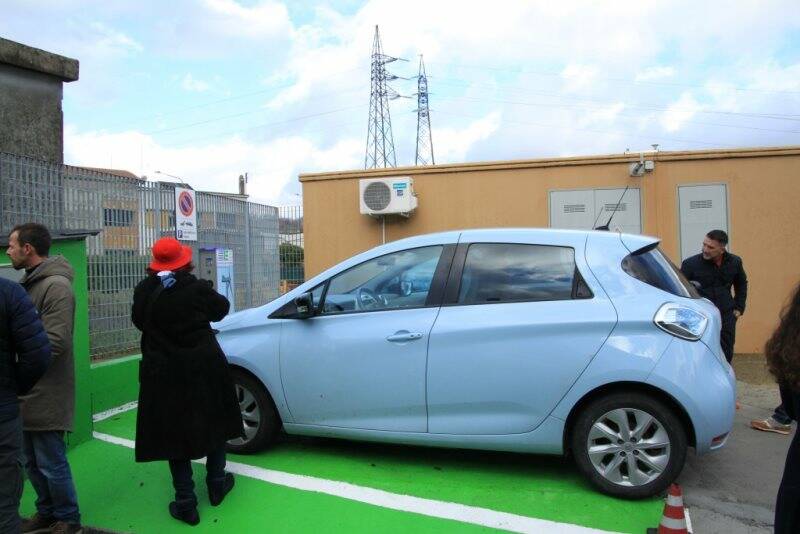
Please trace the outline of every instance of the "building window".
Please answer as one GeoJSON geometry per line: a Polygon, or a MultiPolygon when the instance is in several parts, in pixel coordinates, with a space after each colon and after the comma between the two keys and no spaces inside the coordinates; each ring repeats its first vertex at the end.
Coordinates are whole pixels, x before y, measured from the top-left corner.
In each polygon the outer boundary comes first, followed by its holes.
{"type": "Polygon", "coordinates": [[[104,226],[109,227],[128,227],[132,226],[134,212],[131,210],[112,208],[104,208],[104,226]]]}

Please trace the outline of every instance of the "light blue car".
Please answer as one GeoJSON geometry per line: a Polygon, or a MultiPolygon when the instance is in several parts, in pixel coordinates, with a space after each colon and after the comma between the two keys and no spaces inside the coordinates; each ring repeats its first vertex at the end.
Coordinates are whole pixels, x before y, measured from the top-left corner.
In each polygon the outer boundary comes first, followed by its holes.
{"type": "Polygon", "coordinates": [[[681,472],[688,446],[702,453],[723,447],[732,428],[735,408],[735,377],[720,348],[720,317],[715,307],[700,296],[659,249],[655,238],[606,232],[539,229],[492,229],[459,231],[420,236],[389,243],[346,260],[268,304],[231,315],[217,325],[219,342],[234,368],[246,437],[228,444],[233,452],[253,452],[273,442],[281,429],[293,434],[419,445],[561,455],[569,452],[589,481],[606,494],[638,499],[662,492],[681,472]]]}

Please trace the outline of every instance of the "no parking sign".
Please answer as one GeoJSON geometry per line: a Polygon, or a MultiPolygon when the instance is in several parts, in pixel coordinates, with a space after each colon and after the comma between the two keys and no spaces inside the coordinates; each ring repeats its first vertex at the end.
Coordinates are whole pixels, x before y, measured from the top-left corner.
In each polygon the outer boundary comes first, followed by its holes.
{"type": "Polygon", "coordinates": [[[196,210],[195,194],[194,190],[175,187],[176,217],[175,216],[176,231],[176,238],[179,240],[192,241],[197,241],[196,210]]]}

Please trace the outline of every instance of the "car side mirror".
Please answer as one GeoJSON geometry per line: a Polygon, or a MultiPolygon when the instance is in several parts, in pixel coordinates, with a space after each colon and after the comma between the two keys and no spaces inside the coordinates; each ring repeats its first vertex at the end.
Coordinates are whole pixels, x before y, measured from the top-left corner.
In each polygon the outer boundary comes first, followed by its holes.
{"type": "Polygon", "coordinates": [[[314,301],[312,293],[308,292],[300,295],[294,301],[297,311],[296,317],[300,319],[306,319],[314,316],[314,301]]]}

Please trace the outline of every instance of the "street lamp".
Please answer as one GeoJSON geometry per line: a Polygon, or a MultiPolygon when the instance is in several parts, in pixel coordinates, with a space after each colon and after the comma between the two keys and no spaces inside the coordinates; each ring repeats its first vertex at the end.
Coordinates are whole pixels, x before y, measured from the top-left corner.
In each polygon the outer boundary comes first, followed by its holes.
{"type": "Polygon", "coordinates": [[[156,169],[155,174],[159,174],[173,178],[179,180],[182,184],[188,186],[186,187],[190,187],[184,182],[185,181],[178,176],[177,176],[157,170],[156,169]]]}

